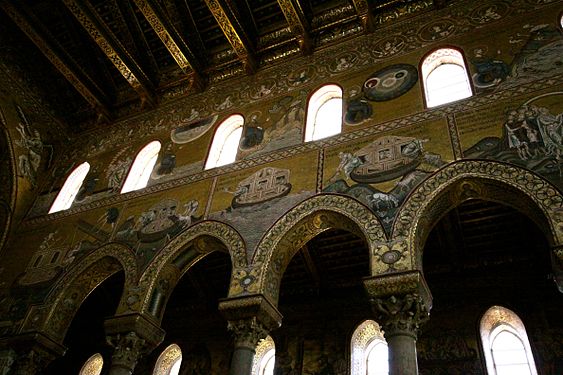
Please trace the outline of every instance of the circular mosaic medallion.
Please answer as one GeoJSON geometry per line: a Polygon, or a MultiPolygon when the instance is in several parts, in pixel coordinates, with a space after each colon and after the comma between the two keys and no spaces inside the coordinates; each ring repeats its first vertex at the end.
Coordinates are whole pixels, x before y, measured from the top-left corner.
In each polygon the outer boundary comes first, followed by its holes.
{"type": "Polygon", "coordinates": [[[418,79],[418,74],[417,70],[414,66],[407,64],[395,64],[387,67],[371,75],[364,83],[363,88],[366,98],[372,101],[386,101],[401,96],[414,86],[418,79]]]}
{"type": "Polygon", "coordinates": [[[391,250],[384,253],[381,258],[382,261],[387,264],[392,264],[398,261],[401,257],[401,253],[395,250],[391,250]]]}

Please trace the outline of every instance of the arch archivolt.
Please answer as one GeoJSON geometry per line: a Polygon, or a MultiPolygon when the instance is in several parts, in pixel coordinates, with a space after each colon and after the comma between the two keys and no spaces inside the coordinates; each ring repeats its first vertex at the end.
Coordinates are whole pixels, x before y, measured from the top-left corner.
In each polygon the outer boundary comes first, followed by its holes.
{"type": "Polygon", "coordinates": [[[206,221],[195,224],[181,233],[168,243],[149,264],[141,276],[133,294],[128,297],[130,301],[134,301],[139,304],[133,307],[142,312],[148,312],[155,317],[161,316],[162,310],[155,311],[151,304],[154,305],[153,294],[158,291],[162,296],[163,300],[167,299],[182,275],[194,264],[208,253],[226,248],[229,253],[233,268],[247,268],[246,246],[244,240],[237,231],[227,224],[216,221],[206,221]],[[181,262],[174,265],[176,258],[187,251],[191,252],[186,263],[181,262]]]}
{"type": "MultiPolygon", "coordinates": [[[[265,295],[272,303],[277,304],[280,283],[285,269],[296,252],[310,240],[319,234],[330,229],[342,229],[352,232],[365,239],[369,247],[372,273],[379,273],[379,268],[373,264],[378,263],[377,258],[384,244],[388,244],[384,230],[378,218],[365,206],[351,197],[333,194],[325,194],[315,196],[301,203],[288,212],[277,221],[265,235],[259,243],[250,266],[246,269],[234,269],[229,296],[232,297],[238,295],[259,293],[265,295]]],[[[409,266],[402,263],[403,268],[409,266]]],[[[404,260],[410,259],[406,256],[404,260]]]]}
{"type": "Polygon", "coordinates": [[[125,304],[125,291],[131,288],[137,277],[137,267],[135,257],[131,250],[126,246],[114,243],[110,243],[99,248],[82,259],[60,278],[47,297],[44,304],[31,307],[21,331],[28,331],[37,330],[45,333],[57,342],[61,344],[74,317],[80,306],[91,292],[109,277],[120,271],[124,271],[125,277],[124,290],[118,310],[125,304]]]}
{"type": "Polygon", "coordinates": [[[404,241],[412,258],[410,263],[417,268],[422,270],[422,251],[426,237],[435,223],[450,209],[470,198],[478,198],[506,204],[512,206],[526,214],[545,232],[551,245],[557,246],[563,243],[563,196],[552,184],[534,173],[516,166],[498,162],[477,160],[466,160],[452,163],[432,175],[413,190],[398,213],[393,228],[391,241],[404,241]]]}

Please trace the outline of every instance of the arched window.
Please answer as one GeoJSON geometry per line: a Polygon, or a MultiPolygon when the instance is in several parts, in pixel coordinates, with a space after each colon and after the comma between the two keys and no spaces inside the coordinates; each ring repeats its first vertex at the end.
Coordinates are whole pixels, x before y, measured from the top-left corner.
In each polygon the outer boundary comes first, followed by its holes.
{"type": "Polygon", "coordinates": [[[79,373],[79,375],[98,375],[101,373],[103,366],[103,359],[100,353],[96,353],[89,358],[82,367],[79,373]]]}
{"type": "Polygon", "coordinates": [[[313,141],[329,137],[340,133],[342,125],[342,90],[339,86],[331,84],[332,85],[326,85],[320,88],[310,97],[308,107],[305,135],[305,142],[313,141]]]}
{"type": "Polygon", "coordinates": [[[275,362],[275,345],[273,339],[269,336],[259,342],[257,346],[253,362],[252,371],[252,375],[273,375],[274,368],[275,362]]]}
{"type": "Polygon", "coordinates": [[[85,162],[74,169],[74,170],[68,177],[52,205],[48,213],[53,213],[70,208],[75,198],[81,187],[83,182],[89,171],[90,167],[89,163],[85,162]]]}
{"type": "Polygon", "coordinates": [[[442,48],[433,52],[424,59],[421,67],[427,107],[433,107],[466,98],[472,96],[472,91],[467,70],[466,69],[462,53],[456,49],[450,48],[442,48]]]}
{"type": "Polygon", "coordinates": [[[388,347],[380,327],[377,323],[371,320],[366,320],[357,327],[352,336],[351,345],[351,375],[388,375],[389,371],[388,352],[388,347]]]}
{"type": "Polygon", "coordinates": [[[147,184],[154,166],[156,163],[161,146],[160,141],[152,141],[143,148],[137,155],[135,159],[120,193],[124,193],[144,188],[147,184]]]}
{"type": "Polygon", "coordinates": [[[171,344],[161,353],[157,360],[153,373],[153,375],[178,375],[180,368],[182,360],[182,354],[181,350],[179,346],[175,344],[171,344]]]}
{"type": "Polygon", "coordinates": [[[480,325],[480,331],[483,350],[489,375],[537,375],[537,372],[526,331],[522,322],[516,314],[510,310],[500,306],[493,306],[483,315],[480,325]]]}
{"type": "Polygon", "coordinates": [[[223,121],[217,129],[215,133],[205,166],[206,170],[235,162],[244,123],[244,117],[235,113],[223,121]]]}

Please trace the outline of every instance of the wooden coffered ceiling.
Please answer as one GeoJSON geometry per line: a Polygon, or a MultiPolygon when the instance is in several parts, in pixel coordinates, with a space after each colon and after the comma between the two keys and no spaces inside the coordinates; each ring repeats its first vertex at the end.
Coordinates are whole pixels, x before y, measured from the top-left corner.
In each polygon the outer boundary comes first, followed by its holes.
{"type": "Polygon", "coordinates": [[[272,64],[305,54],[358,35],[371,32],[388,20],[444,5],[444,0],[120,0],[0,0],[0,39],[4,48],[3,58],[12,60],[30,76],[54,111],[68,124],[111,122],[122,116],[123,108],[134,107],[136,111],[154,108],[168,91],[183,86],[193,93],[204,90],[209,84],[255,72],[272,64]],[[336,37],[325,38],[328,33],[336,37]]]}

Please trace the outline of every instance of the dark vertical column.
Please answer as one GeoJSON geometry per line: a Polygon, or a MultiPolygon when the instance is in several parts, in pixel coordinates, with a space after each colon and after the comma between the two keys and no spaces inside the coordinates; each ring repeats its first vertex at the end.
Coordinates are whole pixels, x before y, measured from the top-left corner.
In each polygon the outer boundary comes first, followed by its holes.
{"type": "Polygon", "coordinates": [[[419,327],[429,318],[429,314],[432,304],[432,297],[420,272],[415,270],[406,272],[390,274],[368,278],[364,280],[364,285],[369,296],[373,312],[375,313],[377,322],[383,327],[389,350],[389,365],[390,375],[418,375],[416,343],[419,327]]]}

